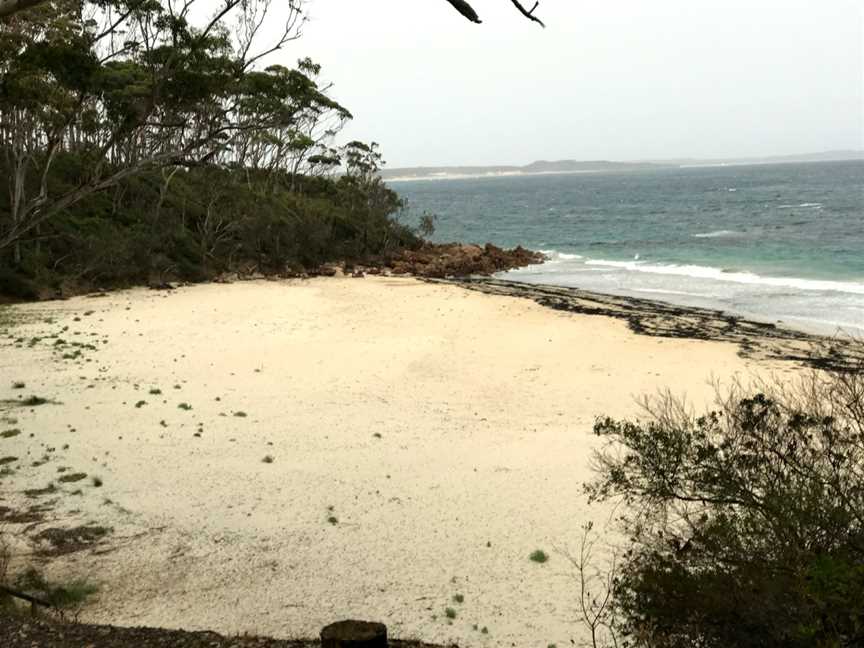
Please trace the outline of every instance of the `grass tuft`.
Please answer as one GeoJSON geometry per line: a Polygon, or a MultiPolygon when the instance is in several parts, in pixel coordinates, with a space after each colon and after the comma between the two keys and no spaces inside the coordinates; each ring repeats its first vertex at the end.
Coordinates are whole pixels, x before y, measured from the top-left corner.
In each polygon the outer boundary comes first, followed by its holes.
{"type": "Polygon", "coordinates": [[[529,559],[534,562],[541,564],[545,563],[549,560],[549,556],[542,550],[538,549],[530,554],[529,559]]]}

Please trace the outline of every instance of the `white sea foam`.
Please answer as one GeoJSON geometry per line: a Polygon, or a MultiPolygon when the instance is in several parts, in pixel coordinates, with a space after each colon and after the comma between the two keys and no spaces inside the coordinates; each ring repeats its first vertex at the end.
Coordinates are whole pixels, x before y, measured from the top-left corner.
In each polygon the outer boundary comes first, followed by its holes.
{"type": "Polygon", "coordinates": [[[579,260],[584,258],[583,256],[576,254],[567,253],[561,252],[554,250],[540,250],[540,252],[546,256],[552,261],[556,261],[579,260]]]}
{"type": "Polygon", "coordinates": [[[585,261],[586,265],[616,268],[629,271],[663,275],[680,276],[759,286],[779,287],[810,291],[829,291],[852,294],[864,295],[864,283],[809,279],[790,277],[767,277],[748,272],[727,271],[718,268],[694,265],[681,265],[671,264],[665,265],[634,261],[614,261],[601,259],[585,261]]]}
{"type": "Polygon", "coordinates": [[[798,205],[798,207],[807,208],[820,208],[822,207],[822,203],[803,203],[798,205]]]}
{"type": "Polygon", "coordinates": [[[638,292],[660,294],[677,295],[697,297],[706,297],[703,294],[683,291],[671,290],[665,289],[643,288],[635,288],[633,292],[638,292]]]}
{"type": "Polygon", "coordinates": [[[741,232],[730,230],[719,230],[711,232],[693,234],[692,237],[695,238],[720,238],[741,236],[745,235],[741,232]]]}

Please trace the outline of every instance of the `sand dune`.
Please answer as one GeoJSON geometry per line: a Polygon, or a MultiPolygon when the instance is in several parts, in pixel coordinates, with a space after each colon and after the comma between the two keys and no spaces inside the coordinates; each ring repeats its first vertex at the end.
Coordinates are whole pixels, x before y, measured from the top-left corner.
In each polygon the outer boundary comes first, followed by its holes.
{"type": "Polygon", "coordinates": [[[91,575],[103,587],[82,618],[91,621],[290,636],[312,635],[333,619],[358,617],[387,622],[394,635],[465,646],[569,645],[570,637],[580,638],[571,570],[554,548],[575,545],[580,525],[590,518],[602,523],[609,512],[588,507],[580,491],[588,476],[594,416],[635,414],[634,395],[669,387],[703,404],[713,393],[707,380],[773,368],[739,358],[732,344],[635,336],[621,320],[551,311],[529,301],[405,279],[369,278],[203,285],[166,292],[134,290],[104,296],[16,307],[4,315],[15,320],[0,348],[0,400],[35,394],[58,402],[34,408],[4,407],[22,434],[0,440],[0,456],[19,456],[17,473],[0,482],[2,504],[20,508],[34,501],[21,494],[68,473],[88,473],[86,480],[59,484],[59,493],[43,495],[39,502],[57,501],[43,526],[98,524],[114,527],[111,536],[96,548],[52,560],[50,571],[61,576],[91,575]],[[530,562],[528,555],[538,547],[552,554],[546,565],[530,562]],[[443,616],[447,605],[458,611],[451,624],[443,616]],[[24,391],[11,389],[13,379],[27,383],[24,391]]]}

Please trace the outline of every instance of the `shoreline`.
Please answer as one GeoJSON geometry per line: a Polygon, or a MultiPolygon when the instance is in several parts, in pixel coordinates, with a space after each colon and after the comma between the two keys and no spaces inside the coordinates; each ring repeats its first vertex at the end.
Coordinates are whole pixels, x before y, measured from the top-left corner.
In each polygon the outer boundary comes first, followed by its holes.
{"type": "Polygon", "coordinates": [[[625,321],[634,334],[656,337],[726,342],[738,345],[740,357],[761,361],[784,361],[797,362],[812,368],[843,371],[855,366],[864,356],[864,342],[850,336],[832,336],[809,332],[768,322],[762,322],[715,309],[679,305],[659,300],[590,291],[574,287],[529,283],[497,278],[469,277],[449,279],[422,279],[427,282],[451,284],[486,294],[529,299],[547,308],[580,314],[609,317],[625,321]]]}

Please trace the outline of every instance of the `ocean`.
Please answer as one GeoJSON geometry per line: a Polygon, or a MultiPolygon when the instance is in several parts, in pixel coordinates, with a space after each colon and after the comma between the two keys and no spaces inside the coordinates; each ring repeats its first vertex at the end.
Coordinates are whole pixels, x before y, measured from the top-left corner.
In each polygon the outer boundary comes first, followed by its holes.
{"type": "Polygon", "coordinates": [[[762,321],[777,322],[811,332],[864,334],[864,160],[794,164],[718,166],[552,175],[401,181],[390,184],[408,202],[407,219],[415,221],[423,212],[437,215],[435,241],[489,242],[508,247],[518,245],[546,252],[548,263],[506,273],[501,278],[524,282],[572,286],[599,292],[660,300],[682,305],[712,308],[762,321]]]}

